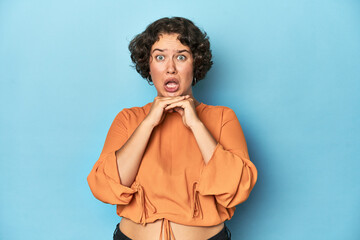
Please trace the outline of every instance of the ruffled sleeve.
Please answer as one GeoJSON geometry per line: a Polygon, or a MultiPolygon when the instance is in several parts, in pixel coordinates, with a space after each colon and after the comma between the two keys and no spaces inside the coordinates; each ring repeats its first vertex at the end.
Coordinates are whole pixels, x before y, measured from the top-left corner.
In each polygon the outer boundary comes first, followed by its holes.
{"type": "Polygon", "coordinates": [[[249,158],[245,138],[242,129],[234,111],[229,108],[225,108],[222,115],[222,126],[218,144],[217,144],[213,154],[207,165],[204,166],[201,173],[197,189],[201,195],[214,195],[219,204],[227,208],[233,207],[247,199],[257,180],[257,172],[256,168],[249,158]]]}
{"type": "Polygon", "coordinates": [[[127,124],[128,120],[127,115],[123,109],[115,118],[108,132],[103,149],[98,160],[88,176],[87,181],[94,196],[99,200],[106,203],[124,205],[128,204],[131,200],[136,190],[122,185],[120,179],[117,165],[115,152],[122,147],[128,138],[127,124]]]}

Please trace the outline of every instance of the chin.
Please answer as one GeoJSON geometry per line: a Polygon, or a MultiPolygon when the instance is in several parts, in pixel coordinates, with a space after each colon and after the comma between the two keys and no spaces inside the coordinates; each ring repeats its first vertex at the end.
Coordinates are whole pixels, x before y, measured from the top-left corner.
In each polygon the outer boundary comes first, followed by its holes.
{"type": "Polygon", "coordinates": [[[166,92],[164,95],[164,96],[173,97],[181,96],[182,94],[179,92],[166,92]]]}

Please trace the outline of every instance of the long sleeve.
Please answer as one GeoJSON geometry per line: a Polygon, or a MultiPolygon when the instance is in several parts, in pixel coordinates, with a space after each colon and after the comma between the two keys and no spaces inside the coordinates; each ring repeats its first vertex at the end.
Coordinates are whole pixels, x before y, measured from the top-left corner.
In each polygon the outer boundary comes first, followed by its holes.
{"type": "Polygon", "coordinates": [[[230,208],[246,200],[248,197],[257,180],[257,172],[256,168],[249,158],[245,138],[242,129],[234,111],[229,108],[225,108],[222,115],[222,122],[219,140],[212,156],[207,165],[204,166],[201,173],[198,188],[198,190],[201,195],[214,195],[218,203],[226,208],[230,208]]]}
{"type": "Polygon", "coordinates": [[[125,111],[123,109],[115,118],[108,132],[103,149],[98,160],[95,164],[87,179],[91,190],[94,196],[101,201],[112,204],[126,205],[130,202],[135,192],[132,188],[127,187],[121,184],[117,165],[115,152],[122,147],[128,138],[128,133],[126,125],[128,121],[125,111]]]}

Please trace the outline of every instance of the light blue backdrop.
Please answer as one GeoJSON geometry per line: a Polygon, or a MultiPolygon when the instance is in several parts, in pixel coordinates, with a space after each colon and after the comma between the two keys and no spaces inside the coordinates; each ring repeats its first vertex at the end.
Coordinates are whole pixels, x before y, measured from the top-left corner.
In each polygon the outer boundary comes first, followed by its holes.
{"type": "Polygon", "coordinates": [[[141,106],[153,100],[157,93],[131,67],[127,45],[134,35],[144,30],[149,23],[163,16],[181,16],[190,18],[210,35],[215,63],[207,78],[194,88],[195,96],[204,103],[231,107],[237,114],[246,136],[250,155],[259,172],[258,182],[247,202],[239,206],[229,226],[235,240],[301,240],[305,239],[350,240],[360,239],[360,157],[360,107],[360,2],[355,0],[280,0],[188,1],[52,0],[0,0],[0,94],[1,108],[0,131],[0,239],[18,240],[23,239],[43,240],[48,239],[85,239],[90,240],[111,239],[115,224],[120,221],[113,206],[104,204],[93,198],[85,179],[99,155],[108,129],[115,115],[124,107],[141,106]]]}

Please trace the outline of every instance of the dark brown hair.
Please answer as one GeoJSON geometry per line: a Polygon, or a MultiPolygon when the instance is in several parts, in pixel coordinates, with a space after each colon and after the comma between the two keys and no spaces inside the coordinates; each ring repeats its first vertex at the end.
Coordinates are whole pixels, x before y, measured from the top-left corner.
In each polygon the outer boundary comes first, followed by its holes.
{"type": "Polygon", "coordinates": [[[144,32],[139,34],[130,42],[129,47],[131,58],[137,71],[143,78],[147,79],[149,83],[152,82],[149,72],[150,71],[149,62],[151,48],[155,42],[159,40],[159,35],[164,34],[173,34],[171,33],[179,34],[178,38],[181,43],[189,47],[192,53],[194,61],[193,60],[194,77],[197,81],[193,81],[192,85],[205,77],[207,72],[209,71],[213,63],[212,58],[209,39],[206,33],[201,31],[193,22],[185,18],[178,17],[167,18],[162,18],[148,25],[144,32]]]}

